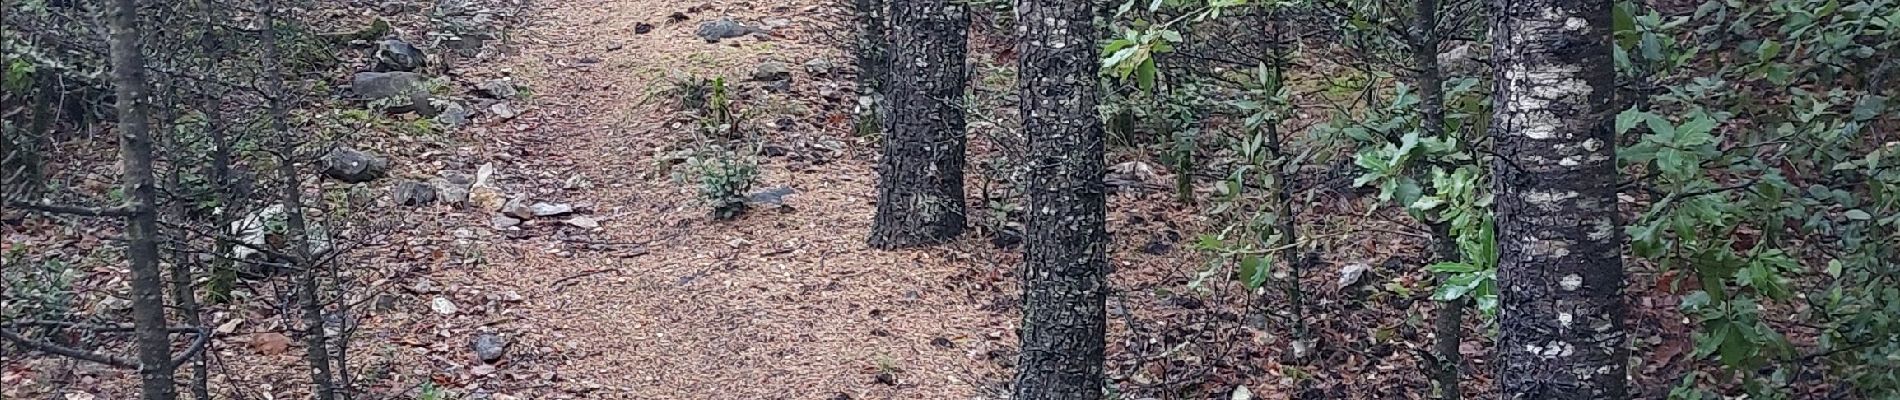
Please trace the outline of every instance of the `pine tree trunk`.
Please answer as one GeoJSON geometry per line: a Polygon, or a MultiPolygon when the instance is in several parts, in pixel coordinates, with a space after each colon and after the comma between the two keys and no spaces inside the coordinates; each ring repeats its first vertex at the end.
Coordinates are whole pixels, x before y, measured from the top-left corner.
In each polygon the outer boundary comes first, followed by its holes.
{"type": "Polygon", "coordinates": [[[947,242],[962,233],[966,221],[964,196],[965,136],[964,91],[967,81],[965,56],[969,16],[962,0],[897,0],[892,3],[892,48],[887,97],[892,119],[885,121],[886,133],[879,168],[879,199],[869,244],[879,248],[906,247],[947,242]]]}
{"type": "MultiPolygon", "coordinates": [[[[1441,35],[1438,22],[1439,0],[1415,0],[1410,41],[1414,66],[1418,71],[1415,84],[1419,91],[1420,100],[1421,126],[1427,137],[1447,138],[1443,89],[1444,79],[1438,58],[1441,35]]],[[[1433,361],[1426,364],[1434,370],[1426,372],[1434,382],[1437,400],[1459,400],[1462,396],[1460,385],[1462,323],[1466,299],[1461,298],[1440,303],[1433,322],[1433,361]]],[[[1435,244],[1434,255],[1437,262],[1453,262],[1461,259],[1455,238],[1451,236],[1449,226],[1435,222],[1432,227],[1435,244]]],[[[1440,273],[1437,278],[1441,285],[1449,275],[1440,273]]],[[[1421,176],[1421,180],[1430,178],[1421,176]]]]}
{"type": "Polygon", "coordinates": [[[855,52],[857,68],[857,91],[859,98],[855,127],[859,136],[867,137],[883,133],[883,123],[887,118],[884,95],[885,85],[889,77],[889,32],[887,22],[888,2],[884,0],[852,0],[856,13],[855,17],[857,40],[855,52]]]}
{"type": "MultiPolygon", "coordinates": [[[[1468,299],[1462,298],[1439,302],[1433,322],[1433,337],[1432,356],[1436,358],[1426,365],[1432,369],[1425,372],[1432,378],[1437,400],[1456,400],[1462,398],[1461,381],[1461,352],[1463,317],[1468,299]]],[[[1433,225],[1435,247],[1434,256],[1440,263],[1462,260],[1455,238],[1450,236],[1449,226],[1441,223],[1433,225]]],[[[1451,274],[1441,273],[1435,277],[1443,285],[1451,274]]]]}
{"type": "Polygon", "coordinates": [[[304,327],[302,334],[306,349],[306,361],[311,369],[313,389],[318,400],[333,400],[336,393],[324,325],[324,307],[321,301],[321,289],[318,278],[321,272],[309,243],[311,239],[302,207],[302,179],[297,170],[297,141],[288,125],[286,98],[289,94],[286,89],[279,57],[281,53],[276,32],[278,21],[276,0],[263,0],[259,11],[264,28],[260,37],[264,53],[262,67],[269,95],[270,126],[275,134],[279,174],[284,184],[281,203],[285,210],[285,226],[287,239],[297,260],[290,262],[299,275],[297,295],[304,327]]]}
{"type": "MultiPolygon", "coordinates": [[[[0,162],[0,201],[33,201],[39,197],[44,187],[42,164],[42,143],[50,135],[52,124],[58,116],[53,109],[57,91],[56,78],[54,72],[42,70],[31,75],[35,88],[12,94],[22,101],[30,103],[31,122],[23,128],[15,124],[0,128],[0,162]]],[[[15,59],[26,55],[0,54],[0,65],[11,65],[15,59]]],[[[0,107],[14,107],[14,104],[0,104],[0,107]]]]}
{"type": "Polygon", "coordinates": [[[1022,343],[1013,399],[1020,400],[1097,400],[1103,397],[1106,276],[1105,187],[1102,179],[1105,171],[1103,129],[1096,111],[1099,94],[1094,2],[1090,0],[1031,0],[1018,2],[1022,117],[1029,148],[1028,210],[1025,236],[1024,313],[1020,335],[1022,343]]]}
{"type": "Polygon", "coordinates": [[[1612,115],[1611,0],[1496,0],[1493,26],[1497,72],[1493,134],[1498,156],[1493,163],[1498,228],[1500,309],[1500,396],[1507,399],[1625,399],[1629,349],[1624,328],[1625,307],[1621,295],[1624,283],[1615,189],[1614,137],[1608,122],[1612,115]]]}
{"type": "Polygon", "coordinates": [[[126,252],[132,274],[131,289],[142,398],[146,400],[170,400],[176,397],[164,297],[165,286],[159,264],[157,209],[156,200],[157,183],[153,166],[153,145],[150,130],[150,109],[146,101],[149,91],[141,45],[142,30],[138,20],[138,3],[134,0],[115,0],[110,3],[110,29],[109,48],[116,91],[116,109],[124,173],[123,191],[129,199],[132,215],[128,218],[125,235],[127,244],[126,252]]]}

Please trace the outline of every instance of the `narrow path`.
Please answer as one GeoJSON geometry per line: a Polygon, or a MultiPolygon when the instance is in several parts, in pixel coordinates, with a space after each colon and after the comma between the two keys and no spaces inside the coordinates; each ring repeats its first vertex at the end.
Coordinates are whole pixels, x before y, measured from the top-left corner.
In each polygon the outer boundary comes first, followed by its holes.
{"type": "Polygon", "coordinates": [[[849,111],[849,96],[819,96],[821,83],[843,87],[844,76],[815,77],[800,66],[815,57],[843,64],[844,54],[826,43],[843,43],[843,13],[818,0],[780,0],[694,4],[657,0],[546,1],[534,24],[518,36],[508,69],[532,90],[534,107],[524,117],[489,129],[518,132],[474,138],[487,154],[505,154],[502,182],[537,197],[590,205],[603,227],[589,232],[573,227],[535,226],[533,235],[492,241],[480,268],[436,272],[437,281],[517,291],[526,299],[509,312],[522,374],[555,374],[548,393],[584,398],[671,399],[976,399],[999,369],[987,359],[1007,323],[991,306],[999,295],[970,289],[971,277],[996,266],[975,239],[933,250],[874,252],[863,243],[873,212],[875,178],[867,146],[852,138],[836,114],[849,111]],[[762,134],[769,143],[788,144],[810,156],[768,158],[758,187],[790,186],[789,211],[757,211],[738,221],[716,222],[656,162],[656,150],[687,136],[659,93],[677,72],[742,80],[765,60],[779,60],[795,70],[791,93],[769,93],[754,82],[734,83],[744,106],[777,129],[762,134]],[[790,20],[769,39],[741,37],[713,45],[692,35],[699,24],[727,14],[753,25],[764,19],[790,20]],[[574,175],[592,184],[591,189],[561,190],[574,175]],[[688,13],[688,21],[668,22],[674,12],[688,13]],[[654,25],[650,33],[635,34],[639,23],[654,25]],[[839,152],[811,149],[839,145],[839,152]]]}

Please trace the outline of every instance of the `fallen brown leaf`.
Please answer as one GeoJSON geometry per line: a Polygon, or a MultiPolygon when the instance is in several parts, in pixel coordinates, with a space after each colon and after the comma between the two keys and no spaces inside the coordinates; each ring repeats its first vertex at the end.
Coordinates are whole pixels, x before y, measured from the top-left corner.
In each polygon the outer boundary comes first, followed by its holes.
{"type": "Polygon", "coordinates": [[[260,353],[266,355],[277,355],[285,353],[289,348],[292,342],[290,338],[280,333],[269,332],[265,333],[251,334],[251,347],[260,353]]]}

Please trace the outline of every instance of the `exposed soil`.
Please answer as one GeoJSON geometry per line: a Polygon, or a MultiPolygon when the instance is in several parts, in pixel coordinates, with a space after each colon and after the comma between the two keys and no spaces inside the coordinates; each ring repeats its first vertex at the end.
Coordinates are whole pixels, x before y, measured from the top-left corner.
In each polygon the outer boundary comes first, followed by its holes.
{"type": "MultiPolygon", "coordinates": [[[[590,232],[549,221],[531,221],[522,232],[485,233],[484,262],[477,266],[436,268],[428,276],[439,284],[488,292],[513,291],[525,299],[500,313],[506,322],[487,324],[514,337],[510,358],[484,385],[479,378],[467,386],[520,397],[801,399],[972,398],[998,371],[984,356],[1001,337],[1006,315],[983,309],[991,300],[966,289],[972,277],[1003,266],[974,262],[967,248],[988,246],[976,238],[930,251],[874,251],[865,244],[875,197],[872,156],[849,135],[850,98],[831,103],[815,94],[818,85],[849,82],[843,74],[812,75],[799,66],[815,58],[846,62],[833,44],[845,41],[827,35],[846,14],[812,0],[694,5],[655,0],[548,2],[523,32],[505,70],[532,89],[534,105],[522,118],[469,135],[479,154],[510,154],[516,158],[500,170],[504,185],[545,188],[534,198],[589,204],[604,225],[590,232]],[[736,221],[712,221],[686,185],[672,181],[661,156],[687,139],[691,127],[662,91],[681,75],[728,77],[740,104],[779,128],[761,133],[766,143],[850,143],[835,151],[768,159],[758,186],[795,189],[784,210],[760,209],[736,221]],[[699,24],[723,16],[754,24],[779,17],[792,22],[770,33],[708,43],[692,34],[699,24]],[[746,79],[755,66],[770,59],[793,66],[792,93],[771,93],[746,79]],[[575,176],[593,184],[590,189],[556,190],[575,176]],[[687,21],[669,22],[675,11],[690,16],[687,21]],[[652,24],[651,33],[635,33],[639,24],[652,24]]],[[[485,232],[487,213],[455,214],[485,232]]]]}

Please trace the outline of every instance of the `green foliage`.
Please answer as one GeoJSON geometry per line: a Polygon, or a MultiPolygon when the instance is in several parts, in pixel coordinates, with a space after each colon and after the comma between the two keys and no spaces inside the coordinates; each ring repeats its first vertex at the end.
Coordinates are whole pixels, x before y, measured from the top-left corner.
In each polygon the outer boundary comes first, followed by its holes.
{"type": "Polygon", "coordinates": [[[1460,259],[1456,261],[1443,261],[1427,266],[1428,271],[1446,275],[1433,293],[1433,299],[1440,301],[1456,301],[1467,298],[1472,299],[1479,310],[1487,316],[1496,316],[1498,309],[1498,296],[1496,278],[1497,259],[1498,255],[1495,234],[1495,224],[1488,209],[1474,205],[1475,212],[1471,214],[1475,220],[1467,223],[1451,222],[1451,234],[1460,249],[1460,259]]]}
{"type": "Polygon", "coordinates": [[[452,394],[445,389],[437,386],[432,382],[424,382],[421,386],[417,388],[415,400],[446,400],[452,398],[452,394]]]}
{"type": "MultiPolygon", "coordinates": [[[[396,97],[372,101],[366,109],[340,109],[333,111],[334,119],[312,121],[323,127],[324,139],[332,141],[342,140],[347,135],[358,133],[365,127],[378,132],[388,132],[397,134],[407,138],[424,138],[441,139],[448,130],[432,118],[397,118],[377,110],[382,109],[394,104],[409,104],[409,99],[396,97]]],[[[439,84],[432,81],[431,85],[439,84]]]]}
{"type": "Polygon", "coordinates": [[[1249,5],[1249,0],[1154,0],[1150,1],[1126,0],[1119,7],[1114,16],[1117,22],[1113,27],[1117,33],[1102,45],[1102,74],[1121,80],[1133,79],[1141,90],[1146,91],[1154,89],[1160,73],[1156,63],[1157,56],[1175,51],[1175,45],[1184,41],[1182,32],[1188,25],[1220,17],[1225,10],[1256,6],[1281,6],[1290,3],[1275,1],[1249,5]],[[1165,12],[1175,15],[1157,23],[1138,16],[1123,23],[1122,18],[1128,14],[1141,4],[1149,17],[1160,17],[1165,12]]]}
{"type": "Polygon", "coordinates": [[[752,156],[740,154],[720,146],[706,146],[695,150],[685,160],[681,170],[676,171],[676,180],[697,185],[700,200],[712,207],[713,218],[723,220],[735,218],[746,210],[745,196],[758,176],[758,164],[752,156]]]}
{"type": "Polygon", "coordinates": [[[679,109],[691,111],[707,109],[713,85],[713,79],[689,76],[672,79],[671,85],[660,93],[666,97],[677,99],[676,105],[679,109]]]}
{"type": "Polygon", "coordinates": [[[20,93],[25,92],[31,87],[36,67],[33,63],[23,58],[14,58],[9,54],[4,69],[0,69],[0,88],[7,92],[20,93]]]}
{"type": "Polygon", "coordinates": [[[323,71],[328,71],[341,62],[334,52],[335,46],[326,38],[310,29],[308,25],[289,20],[281,19],[276,24],[276,34],[279,41],[281,60],[288,74],[323,71]]]}
{"type": "Polygon", "coordinates": [[[1217,198],[1209,213],[1229,219],[1231,223],[1220,234],[1203,236],[1196,246],[1200,250],[1215,253],[1213,268],[1201,272],[1190,285],[1198,287],[1204,279],[1218,274],[1224,262],[1231,260],[1236,267],[1235,278],[1250,290],[1261,289],[1266,283],[1276,260],[1283,253],[1300,245],[1282,229],[1291,217],[1291,195],[1284,179],[1290,169],[1311,154],[1288,155],[1286,136],[1278,131],[1278,126],[1290,110],[1289,91],[1278,66],[1263,66],[1256,68],[1249,86],[1240,98],[1223,104],[1242,118],[1248,134],[1230,144],[1238,163],[1216,186],[1217,198]]]}
{"type": "Polygon", "coordinates": [[[1486,316],[1496,315],[1498,301],[1495,278],[1497,253],[1487,177],[1489,172],[1476,150],[1483,144],[1479,133],[1488,123],[1490,98],[1475,78],[1448,79],[1443,88],[1446,103],[1444,137],[1427,136],[1418,94],[1405,84],[1397,84],[1389,101],[1357,113],[1341,113],[1326,125],[1316,128],[1321,135],[1345,136],[1360,146],[1352,161],[1363,171],[1353,185],[1379,188],[1378,204],[1388,202],[1401,206],[1408,214],[1426,224],[1441,225],[1460,250],[1456,260],[1439,260],[1427,269],[1445,275],[1432,296],[1439,301],[1455,301],[1470,298],[1486,316]]]}
{"type": "MultiPolygon", "coordinates": [[[[746,196],[759,175],[757,141],[745,127],[743,115],[735,112],[736,107],[731,98],[723,77],[704,80],[690,80],[704,83],[703,98],[683,100],[689,103],[701,105],[702,109],[694,110],[697,118],[691,148],[686,150],[680,165],[674,171],[674,179],[679,182],[696,186],[701,201],[711,206],[714,219],[726,220],[738,217],[747,209],[746,196]]],[[[694,85],[680,87],[695,88],[700,86],[694,85]]]]}
{"type": "Polygon", "coordinates": [[[1690,15],[1668,15],[1625,1],[1615,8],[1618,76],[1646,89],[1637,103],[1617,116],[1614,128],[1630,144],[1618,155],[1640,200],[1641,215],[1626,226],[1633,252],[1664,268],[1665,286],[1684,294],[1680,310],[1699,325],[1694,356],[1714,358],[1730,376],[1687,377],[1671,398],[1715,397],[1714,391],[1739,390],[1752,398],[1794,397],[1792,373],[1819,365],[1827,381],[1843,382],[1860,398],[1899,397],[1900,339],[1900,293],[1890,279],[1900,270],[1900,239],[1900,171],[1891,160],[1900,142],[1876,126],[1894,123],[1894,86],[1887,76],[1900,42],[1900,5],[1890,0],[1705,1],[1690,15]],[[1812,344],[1790,341],[1790,326],[1814,337],[1812,344]]]}
{"type": "Polygon", "coordinates": [[[5,268],[0,268],[0,280],[4,280],[5,300],[0,306],[0,320],[12,321],[25,320],[64,320],[68,313],[72,311],[74,293],[72,285],[75,278],[75,270],[63,261],[51,258],[38,260],[31,259],[27,253],[25,245],[13,249],[3,256],[5,268]]]}

